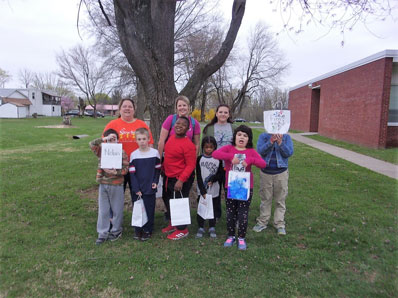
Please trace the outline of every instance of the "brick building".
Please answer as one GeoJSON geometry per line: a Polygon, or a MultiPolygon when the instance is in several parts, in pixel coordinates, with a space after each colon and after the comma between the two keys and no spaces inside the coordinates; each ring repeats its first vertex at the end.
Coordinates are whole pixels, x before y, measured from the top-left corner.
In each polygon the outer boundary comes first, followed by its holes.
{"type": "Polygon", "coordinates": [[[385,50],[336,70],[303,83],[290,89],[289,96],[289,108],[291,112],[291,129],[309,132],[317,132],[321,135],[331,138],[365,146],[375,148],[398,147],[398,50],[385,50]]]}

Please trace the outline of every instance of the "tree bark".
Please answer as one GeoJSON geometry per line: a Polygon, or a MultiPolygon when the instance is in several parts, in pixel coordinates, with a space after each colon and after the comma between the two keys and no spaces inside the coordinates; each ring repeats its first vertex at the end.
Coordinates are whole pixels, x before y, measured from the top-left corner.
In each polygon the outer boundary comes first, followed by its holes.
{"type": "Polygon", "coordinates": [[[203,85],[202,88],[202,92],[201,109],[201,122],[204,122],[205,120],[205,111],[206,101],[207,95],[208,81],[206,80],[203,85]]]}
{"type": "Polygon", "coordinates": [[[174,23],[175,1],[160,1],[154,0],[150,1],[138,0],[129,1],[125,0],[114,0],[115,14],[118,32],[122,47],[128,61],[142,84],[147,104],[150,108],[150,115],[152,120],[150,124],[154,138],[157,142],[163,120],[172,112],[174,99],[177,95],[177,91],[174,83],[174,23]]]}
{"type": "MultiPolygon", "coordinates": [[[[151,121],[150,126],[156,143],[160,134],[161,126],[166,117],[174,112],[174,100],[178,94],[174,81],[174,28],[176,1],[172,0],[113,0],[117,29],[123,51],[128,61],[142,84],[145,96],[150,113],[151,121]]],[[[191,78],[181,92],[189,98],[195,98],[205,80],[222,66],[231,51],[239,29],[244,13],[246,0],[234,0],[232,12],[232,18],[227,35],[219,51],[208,63],[197,66],[191,78]]]]}
{"type": "Polygon", "coordinates": [[[144,115],[146,110],[147,105],[147,101],[146,101],[144,92],[143,87],[138,78],[136,81],[137,98],[136,103],[135,117],[139,118],[140,119],[144,119],[144,115]]]}

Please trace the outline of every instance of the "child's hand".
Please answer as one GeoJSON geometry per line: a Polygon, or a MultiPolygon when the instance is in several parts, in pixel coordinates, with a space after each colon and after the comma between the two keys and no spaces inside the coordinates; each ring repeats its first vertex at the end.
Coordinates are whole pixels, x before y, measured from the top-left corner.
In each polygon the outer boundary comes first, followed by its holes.
{"type": "Polygon", "coordinates": [[[235,164],[233,165],[238,164],[240,163],[240,160],[236,157],[234,157],[231,162],[233,163],[231,164],[235,164]]]}
{"type": "Polygon", "coordinates": [[[156,183],[152,183],[152,189],[156,189],[157,188],[157,184],[156,183]]]}
{"type": "Polygon", "coordinates": [[[242,162],[242,165],[245,167],[247,167],[248,164],[247,163],[244,159],[242,162]]]}
{"type": "Polygon", "coordinates": [[[139,191],[135,193],[137,194],[135,195],[142,196],[142,192],[140,191],[139,191]]]}
{"type": "Polygon", "coordinates": [[[105,173],[113,175],[116,175],[117,174],[117,170],[115,169],[103,169],[105,173]]]}
{"type": "Polygon", "coordinates": [[[184,183],[180,180],[177,180],[177,181],[174,186],[174,190],[177,191],[181,191],[183,184],[184,183]]]}
{"type": "Polygon", "coordinates": [[[275,135],[276,137],[276,142],[279,144],[277,145],[281,145],[283,137],[283,135],[281,134],[277,134],[275,135]]]}
{"type": "Polygon", "coordinates": [[[208,186],[212,186],[213,182],[208,182],[207,186],[208,184],[208,186]]]}
{"type": "Polygon", "coordinates": [[[270,139],[271,144],[273,144],[276,140],[277,142],[277,135],[273,134],[270,139]]]}
{"type": "Polygon", "coordinates": [[[115,143],[117,142],[117,138],[116,134],[112,133],[110,134],[106,137],[103,138],[103,141],[109,143],[115,143]]]}

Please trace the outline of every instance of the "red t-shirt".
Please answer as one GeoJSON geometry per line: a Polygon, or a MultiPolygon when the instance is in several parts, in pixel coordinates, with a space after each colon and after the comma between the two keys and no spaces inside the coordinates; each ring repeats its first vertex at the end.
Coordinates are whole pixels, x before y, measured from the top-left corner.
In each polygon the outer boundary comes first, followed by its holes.
{"type": "Polygon", "coordinates": [[[166,177],[176,178],[184,182],[186,182],[194,170],[196,166],[196,148],[192,141],[188,137],[180,138],[176,138],[176,135],[171,135],[165,145],[164,152],[164,160],[163,164],[166,177]]]}
{"type": "Polygon", "coordinates": [[[130,123],[124,121],[120,118],[118,118],[109,122],[106,126],[104,132],[109,129],[114,129],[119,135],[119,140],[118,142],[122,144],[124,150],[129,157],[132,152],[139,148],[135,138],[135,131],[140,128],[144,128],[148,129],[150,135],[150,139],[149,144],[153,144],[153,140],[151,132],[149,128],[145,122],[141,120],[137,119],[134,122],[130,123]]]}

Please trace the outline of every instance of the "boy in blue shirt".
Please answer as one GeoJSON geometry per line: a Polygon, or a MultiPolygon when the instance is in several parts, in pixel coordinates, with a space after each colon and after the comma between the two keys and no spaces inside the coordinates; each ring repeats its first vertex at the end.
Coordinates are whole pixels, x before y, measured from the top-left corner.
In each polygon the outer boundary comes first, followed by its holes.
{"type": "Polygon", "coordinates": [[[131,153],[129,170],[132,189],[131,192],[132,201],[135,202],[140,195],[143,200],[148,218],[148,222],[142,227],[135,227],[135,234],[134,239],[144,241],[150,239],[153,231],[157,186],[159,179],[161,166],[159,152],[155,149],[149,147],[149,142],[150,138],[149,131],[145,128],[138,128],[135,133],[135,137],[139,148],[131,153]]]}
{"type": "Polygon", "coordinates": [[[257,144],[257,151],[266,162],[267,166],[260,171],[260,195],[261,199],[260,210],[260,215],[257,219],[257,224],[252,228],[256,232],[260,232],[266,228],[271,216],[272,201],[274,198],[275,204],[275,209],[274,213],[273,224],[277,231],[278,235],[286,235],[285,223],[284,218],[286,207],[285,201],[288,194],[288,180],[289,176],[288,165],[288,159],[293,153],[293,142],[288,134],[276,134],[262,133],[259,137],[257,144]]]}

